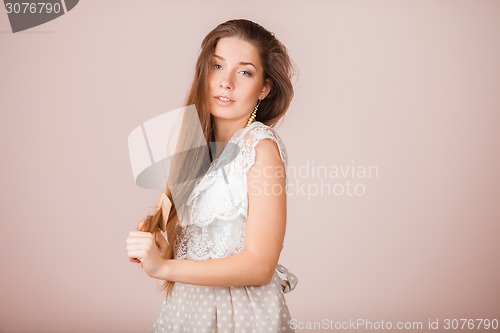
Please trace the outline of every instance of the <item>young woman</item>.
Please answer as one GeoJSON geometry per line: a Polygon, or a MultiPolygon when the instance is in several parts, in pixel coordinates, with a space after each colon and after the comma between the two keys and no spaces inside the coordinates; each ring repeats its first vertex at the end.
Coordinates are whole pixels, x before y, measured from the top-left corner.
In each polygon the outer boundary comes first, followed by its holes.
{"type": "MultiPolygon", "coordinates": [[[[287,155],[285,146],[273,127],[285,114],[293,96],[291,62],[284,45],[263,27],[251,21],[240,19],[222,23],[209,33],[202,42],[193,82],[185,104],[196,106],[196,119],[184,119],[184,125],[198,121],[203,131],[206,148],[214,142],[226,143],[224,147],[205,149],[209,154],[209,166],[203,166],[203,151],[192,149],[173,160],[165,193],[172,206],[169,212],[162,211],[161,204],[157,211],[141,222],[137,231],[130,232],[126,242],[129,259],[140,264],[148,276],[166,281],[164,285],[167,295],[152,332],[294,332],[290,324],[290,314],[283,294],[294,289],[298,279],[278,262],[284,239],[286,222],[286,177],[287,155]]],[[[185,125],[184,145],[189,148],[189,135],[185,125]]]]}

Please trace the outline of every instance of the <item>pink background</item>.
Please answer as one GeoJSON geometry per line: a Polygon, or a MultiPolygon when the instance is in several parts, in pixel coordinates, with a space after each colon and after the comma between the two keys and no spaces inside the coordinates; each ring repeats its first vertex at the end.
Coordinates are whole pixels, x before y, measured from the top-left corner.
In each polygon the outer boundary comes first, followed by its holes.
{"type": "MultiPolygon", "coordinates": [[[[293,318],[298,322],[365,318],[372,321],[423,321],[448,318],[500,318],[500,55],[500,1],[255,1],[243,4],[232,1],[202,1],[181,3],[172,1],[86,0],[62,17],[24,32],[12,34],[5,12],[0,12],[0,147],[1,151],[0,272],[0,332],[149,332],[164,296],[157,291],[161,282],[148,278],[137,265],[127,262],[125,243],[127,233],[155,206],[158,192],[135,186],[128,156],[127,135],[142,122],[181,105],[190,82],[201,39],[218,24],[232,18],[249,18],[271,30],[287,47],[301,74],[295,82],[296,98],[278,130],[288,149],[290,166],[377,166],[378,177],[349,179],[364,186],[365,193],[359,196],[293,193],[289,195],[287,235],[280,262],[300,278],[298,287],[286,297],[293,318]]],[[[308,185],[345,183],[345,178],[311,178],[296,176],[290,181],[308,185]]]]}

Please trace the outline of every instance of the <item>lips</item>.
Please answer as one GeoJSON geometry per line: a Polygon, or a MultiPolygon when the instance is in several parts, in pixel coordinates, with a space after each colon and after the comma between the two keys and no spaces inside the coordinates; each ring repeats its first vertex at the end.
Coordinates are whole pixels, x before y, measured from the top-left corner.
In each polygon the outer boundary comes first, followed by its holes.
{"type": "Polygon", "coordinates": [[[215,101],[216,105],[223,107],[230,106],[234,103],[234,100],[233,100],[226,96],[222,95],[217,95],[219,96],[214,96],[215,101]]]}
{"type": "Polygon", "coordinates": [[[235,102],[226,96],[220,95],[218,96],[216,96],[214,97],[220,101],[225,102],[235,102]]]}

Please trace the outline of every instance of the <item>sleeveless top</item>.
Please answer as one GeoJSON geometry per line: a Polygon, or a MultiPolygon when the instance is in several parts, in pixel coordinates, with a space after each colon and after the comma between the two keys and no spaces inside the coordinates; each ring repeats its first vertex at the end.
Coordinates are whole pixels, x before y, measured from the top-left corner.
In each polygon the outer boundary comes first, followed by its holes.
{"type": "Polygon", "coordinates": [[[186,203],[187,216],[179,219],[182,230],[181,236],[177,239],[177,259],[202,260],[225,257],[242,251],[245,238],[245,228],[248,211],[247,180],[246,174],[255,162],[255,147],[261,139],[272,139],[277,145],[286,170],[288,161],[286,149],[282,141],[274,129],[260,122],[253,122],[250,126],[236,131],[226,145],[219,157],[212,162],[205,175],[197,181],[186,203]]]}

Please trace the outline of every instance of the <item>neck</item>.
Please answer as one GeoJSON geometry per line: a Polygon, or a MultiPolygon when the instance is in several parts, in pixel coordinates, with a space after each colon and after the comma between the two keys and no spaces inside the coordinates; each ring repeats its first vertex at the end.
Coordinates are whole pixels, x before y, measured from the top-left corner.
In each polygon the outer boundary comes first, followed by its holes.
{"type": "Polygon", "coordinates": [[[214,140],[217,142],[228,142],[232,136],[236,131],[245,127],[246,122],[238,121],[238,122],[222,120],[214,119],[214,140]]]}
{"type": "Polygon", "coordinates": [[[215,148],[214,159],[218,157],[222,151],[225,145],[231,138],[237,130],[245,128],[247,124],[246,118],[241,121],[231,121],[220,119],[214,118],[214,132],[215,148]]]}

